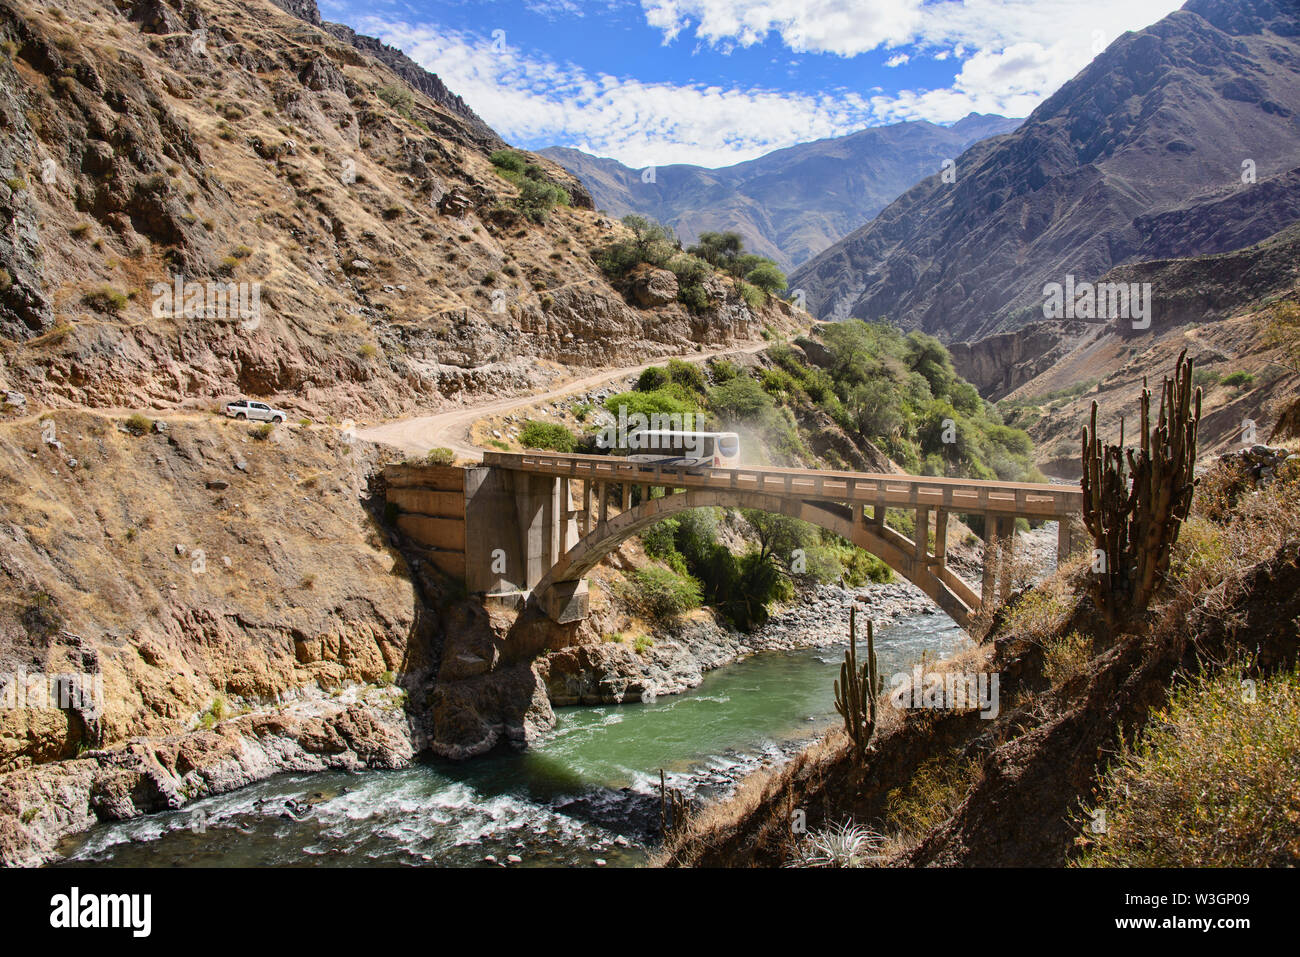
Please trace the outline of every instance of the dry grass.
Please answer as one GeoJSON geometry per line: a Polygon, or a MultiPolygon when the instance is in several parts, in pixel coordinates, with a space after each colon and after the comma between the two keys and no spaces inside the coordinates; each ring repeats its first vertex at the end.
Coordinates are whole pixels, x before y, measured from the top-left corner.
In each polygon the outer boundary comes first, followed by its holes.
{"type": "Polygon", "coordinates": [[[1043,643],[1043,675],[1054,687],[1064,684],[1074,677],[1086,673],[1092,656],[1092,641],[1075,630],[1067,635],[1050,639],[1043,643]]]}
{"type": "Polygon", "coordinates": [[[951,816],[971,789],[979,783],[983,777],[980,762],[972,758],[962,758],[959,753],[934,758],[921,765],[905,787],[892,789],[888,794],[886,820],[895,832],[895,840],[904,848],[914,846],[951,816]]]}

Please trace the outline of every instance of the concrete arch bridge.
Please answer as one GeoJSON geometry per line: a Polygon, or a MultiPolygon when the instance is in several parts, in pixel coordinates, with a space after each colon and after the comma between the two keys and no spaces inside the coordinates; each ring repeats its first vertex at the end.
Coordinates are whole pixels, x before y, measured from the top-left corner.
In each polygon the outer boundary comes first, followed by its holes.
{"type": "Polygon", "coordinates": [[[587,573],[619,544],[663,518],[697,507],[751,508],[796,517],[836,533],[874,555],[917,586],[963,627],[984,604],[1009,591],[1015,519],[1058,520],[1058,561],[1070,553],[1070,519],[1081,514],[1083,494],[1078,486],[991,482],[907,475],[762,467],[686,469],[647,465],[609,456],[485,452],[480,467],[394,466],[385,470],[386,496],[400,529],[425,549],[428,558],[444,571],[463,578],[469,591],[489,598],[516,595],[534,598],[556,622],[572,622],[588,615],[587,573]],[[985,559],[979,595],[948,567],[946,559],[949,518],[954,513],[984,515],[985,559]],[[916,535],[911,539],[885,524],[886,508],[913,511],[916,535]]]}

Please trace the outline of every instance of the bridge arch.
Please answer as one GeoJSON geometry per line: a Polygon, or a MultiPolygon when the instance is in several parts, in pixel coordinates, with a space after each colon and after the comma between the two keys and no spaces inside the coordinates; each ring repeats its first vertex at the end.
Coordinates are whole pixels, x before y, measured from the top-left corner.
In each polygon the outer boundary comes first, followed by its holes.
{"type": "Polygon", "coordinates": [[[647,500],[591,527],[590,532],[575,543],[534,586],[533,595],[545,608],[550,606],[553,594],[572,590],[599,562],[627,540],[658,521],[694,508],[711,507],[754,509],[794,517],[829,530],[876,556],[908,581],[918,586],[963,628],[981,601],[968,586],[940,560],[931,560],[917,543],[879,522],[865,520],[860,507],[797,499],[782,495],[737,489],[686,490],[647,500]]]}

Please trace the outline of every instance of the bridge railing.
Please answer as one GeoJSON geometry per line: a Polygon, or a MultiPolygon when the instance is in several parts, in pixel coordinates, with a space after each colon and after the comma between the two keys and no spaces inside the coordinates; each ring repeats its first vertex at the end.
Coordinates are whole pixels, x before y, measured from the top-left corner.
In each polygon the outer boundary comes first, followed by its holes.
{"type": "Polygon", "coordinates": [[[733,489],[832,502],[900,508],[928,507],[951,512],[1022,516],[1028,518],[1062,518],[1078,515],[1082,509],[1082,490],[1077,486],[982,481],[954,478],[773,467],[708,468],[686,469],[629,461],[621,457],[528,452],[520,453],[484,452],[483,464],[523,472],[605,483],[621,483],[691,489],[706,488],[733,489]]]}

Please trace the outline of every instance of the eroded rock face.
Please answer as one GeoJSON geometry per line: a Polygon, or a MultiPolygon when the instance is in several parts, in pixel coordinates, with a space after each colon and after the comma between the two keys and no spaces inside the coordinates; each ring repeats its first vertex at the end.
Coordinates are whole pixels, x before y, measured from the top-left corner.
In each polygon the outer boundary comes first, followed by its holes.
{"type": "Polygon", "coordinates": [[[535,223],[517,210],[517,189],[497,173],[489,154],[505,145],[440,81],[382,44],[321,23],[310,0],[283,0],[288,14],[236,5],[216,29],[207,0],[121,0],[130,23],[106,0],[89,0],[89,10],[119,32],[112,47],[81,43],[67,28],[14,4],[0,8],[0,31],[19,46],[14,59],[0,58],[0,220],[0,335],[21,345],[6,356],[5,385],[44,405],[105,407],[214,405],[234,392],[251,393],[318,419],[389,418],[460,400],[470,394],[528,388],[557,363],[586,369],[635,356],[650,358],[755,335],[761,326],[792,327],[799,321],[774,304],[755,317],[726,284],[716,286],[717,305],[696,316],[675,301],[674,279],[666,273],[649,279],[641,306],[607,281],[590,254],[624,233],[594,212],[573,177],[546,159],[531,156],[544,178],[568,188],[572,201],[535,223]],[[208,287],[229,282],[260,290],[258,320],[227,312],[168,304],[160,293],[179,278],[208,287]],[[203,95],[216,59],[228,83],[222,99],[203,95]],[[25,347],[57,323],[61,334],[25,347]]]}
{"type": "Polygon", "coordinates": [[[363,505],[371,452],[348,446],[336,429],[286,425],[259,442],[248,423],[175,420],[164,430],[135,435],[92,413],[45,413],[43,423],[0,423],[0,445],[12,466],[0,471],[0,592],[10,598],[0,605],[0,674],[97,675],[103,686],[102,710],[92,726],[81,715],[54,707],[0,710],[0,773],[139,736],[178,733],[219,702],[232,711],[270,707],[314,687],[332,689],[382,681],[397,672],[417,684],[436,668],[436,634],[416,619],[416,597],[410,579],[392,572],[402,558],[377,534],[363,505]]]}
{"type": "Polygon", "coordinates": [[[632,294],[637,304],[644,308],[666,305],[676,300],[678,293],[678,283],[675,275],[668,270],[644,267],[633,277],[632,294]]]}
{"type": "Polygon", "coordinates": [[[1098,330],[1080,322],[1040,322],[1031,324],[1015,332],[989,336],[972,343],[955,343],[949,346],[954,365],[959,375],[976,386],[982,396],[995,401],[1041,373],[1090,333],[1098,330]]]}

